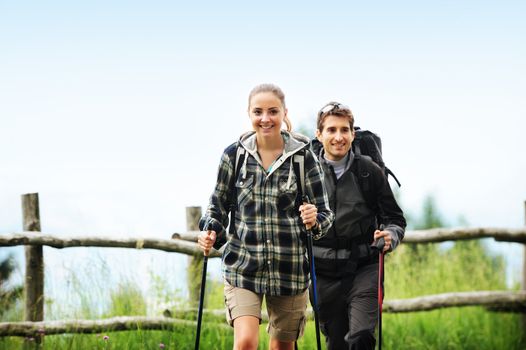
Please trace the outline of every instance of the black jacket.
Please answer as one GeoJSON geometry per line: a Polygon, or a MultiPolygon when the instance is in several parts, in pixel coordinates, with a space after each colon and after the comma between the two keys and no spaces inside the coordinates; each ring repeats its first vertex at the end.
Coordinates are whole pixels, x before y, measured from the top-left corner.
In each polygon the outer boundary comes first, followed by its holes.
{"type": "Polygon", "coordinates": [[[338,180],[333,169],[324,159],[323,150],[319,142],[314,141],[313,149],[317,150],[318,156],[324,172],[324,179],[329,199],[330,207],[336,216],[332,226],[326,236],[314,242],[313,252],[317,274],[329,277],[339,277],[353,273],[358,266],[374,262],[377,256],[369,247],[373,240],[374,232],[382,224],[385,230],[390,231],[393,239],[391,250],[403,239],[406,225],[403,212],[397,203],[386,177],[380,167],[366,155],[355,158],[351,150],[349,154],[350,167],[338,180]]]}

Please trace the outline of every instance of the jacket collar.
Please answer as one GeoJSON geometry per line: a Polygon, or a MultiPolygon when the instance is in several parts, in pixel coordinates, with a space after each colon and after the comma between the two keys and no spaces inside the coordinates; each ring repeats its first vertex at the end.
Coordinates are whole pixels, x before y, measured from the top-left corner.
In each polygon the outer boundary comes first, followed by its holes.
{"type": "MultiPolygon", "coordinates": [[[[294,154],[309,145],[309,139],[303,135],[291,132],[285,130],[281,130],[281,135],[284,141],[284,150],[283,154],[286,158],[294,154]]],[[[241,146],[247,150],[251,155],[255,156],[257,153],[257,149],[256,136],[255,131],[250,131],[240,136],[239,142],[241,146]]]]}
{"type": "MultiPolygon", "coordinates": [[[[302,149],[309,147],[309,139],[303,135],[282,130],[280,131],[284,141],[284,150],[282,155],[277,159],[268,173],[267,176],[269,176],[285,162],[290,157],[302,149]]],[[[238,143],[250,154],[254,157],[261,166],[262,162],[257,151],[256,135],[254,130],[241,135],[238,143]]],[[[242,167],[242,173],[246,173],[246,162],[249,157],[245,157],[244,163],[242,167]]],[[[292,166],[291,164],[290,172],[292,172],[292,166]]]]}

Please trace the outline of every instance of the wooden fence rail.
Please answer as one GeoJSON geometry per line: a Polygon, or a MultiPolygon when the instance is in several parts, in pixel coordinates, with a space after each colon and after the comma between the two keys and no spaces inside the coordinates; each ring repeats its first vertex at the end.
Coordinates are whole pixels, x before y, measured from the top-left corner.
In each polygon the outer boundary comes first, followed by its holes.
{"type": "MultiPolygon", "coordinates": [[[[45,233],[28,232],[10,233],[0,236],[0,246],[32,245],[37,246],[44,245],[59,249],[73,247],[110,247],[144,249],[153,249],[186,254],[190,255],[203,253],[196,244],[198,231],[191,231],[184,233],[174,233],[171,240],[146,238],[130,238],[120,239],[104,237],[82,236],[66,237],[45,233]]],[[[449,241],[485,238],[493,238],[498,241],[521,243],[526,243],[526,229],[472,228],[457,228],[449,229],[439,228],[439,229],[407,231],[403,243],[417,244],[422,243],[437,243],[449,241]]],[[[221,255],[218,251],[212,250],[210,257],[220,257],[221,255]]]]}
{"type": "Polygon", "coordinates": [[[493,238],[497,241],[513,242],[526,244],[526,228],[515,229],[497,228],[439,228],[424,230],[407,231],[403,241],[404,243],[437,243],[449,241],[464,240],[487,238],[493,238]]]}
{"type": "MultiPolygon", "coordinates": [[[[26,322],[8,322],[0,323],[0,336],[23,336],[30,337],[42,334],[87,333],[97,333],[113,331],[134,330],[138,329],[145,330],[160,330],[171,329],[175,327],[195,327],[196,308],[183,309],[171,311],[165,310],[164,317],[140,317],[136,316],[124,317],[117,317],[99,320],[81,320],[26,322]]],[[[468,306],[483,306],[492,311],[513,311],[524,312],[526,308],[526,292],[494,291],[479,291],[477,292],[464,292],[439,294],[407,299],[391,300],[386,300],[383,305],[383,311],[389,313],[413,312],[418,311],[428,311],[442,308],[468,306]]],[[[205,320],[221,322],[225,319],[225,312],[222,308],[213,310],[204,310],[205,320]]],[[[308,319],[313,319],[312,309],[308,309],[308,319]]],[[[267,313],[262,313],[263,322],[268,322],[267,313]]],[[[224,323],[216,326],[230,328],[224,323]]]]}
{"type": "MultiPolygon", "coordinates": [[[[41,335],[61,334],[70,333],[98,333],[115,331],[136,330],[161,330],[172,329],[175,327],[182,327],[195,328],[195,322],[188,320],[177,319],[164,317],[153,317],[127,316],[125,317],[117,317],[99,320],[61,320],[57,321],[23,322],[8,322],[0,323],[0,336],[22,336],[29,337],[41,335]]],[[[216,327],[230,328],[227,324],[221,324],[216,327]]]]}
{"type": "MultiPolygon", "coordinates": [[[[24,245],[26,252],[26,272],[25,285],[26,297],[25,322],[8,322],[0,323],[0,336],[38,336],[42,331],[46,334],[77,333],[93,333],[107,331],[142,329],[164,329],[176,326],[194,325],[187,312],[195,313],[195,309],[164,312],[168,317],[121,317],[99,320],[43,321],[43,275],[43,264],[42,245],[60,249],[74,247],[110,247],[140,249],[153,249],[190,255],[189,265],[195,270],[199,270],[202,253],[196,243],[199,231],[195,231],[197,218],[200,214],[200,208],[196,207],[187,208],[187,233],[173,233],[172,239],[134,238],[119,239],[106,237],[81,236],[65,237],[41,232],[38,198],[38,194],[27,194],[22,196],[24,224],[24,231],[19,233],[9,233],[0,235],[0,246],[11,246],[24,245]],[[172,318],[174,315],[185,319],[172,318]]],[[[387,300],[383,303],[385,312],[401,312],[424,311],[448,307],[473,306],[483,306],[493,311],[501,311],[526,312],[526,290],[520,291],[491,291],[457,292],[424,296],[409,299],[387,300]]],[[[407,231],[404,240],[404,244],[436,243],[448,241],[487,238],[493,238],[498,241],[516,242],[526,244],[526,228],[518,229],[494,228],[456,228],[450,229],[439,228],[429,230],[407,231]]],[[[222,310],[207,310],[207,315],[223,314],[222,310]]],[[[221,252],[213,250],[209,257],[221,257],[221,252]]],[[[199,288],[194,285],[188,289],[199,292],[199,288]]],[[[523,286],[526,286],[526,270],[524,272],[523,286]]],[[[199,295],[191,295],[196,300],[199,295]]],[[[526,317],[522,318],[526,327],[526,317]]],[[[189,279],[188,284],[195,283],[189,279]]]]}
{"type": "MultiPolygon", "coordinates": [[[[64,237],[45,233],[25,232],[19,233],[10,233],[0,236],[0,246],[15,246],[19,245],[32,246],[48,246],[59,249],[75,247],[104,247],[160,250],[168,252],[175,252],[189,255],[202,254],[202,250],[198,248],[197,244],[186,240],[178,239],[173,239],[169,240],[163,239],[141,238],[125,238],[121,239],[115,238],[86,236],[64,237]]],[[[221,257],[220,253],[216,251],[212,251],[210,257],[221,257]]]]}

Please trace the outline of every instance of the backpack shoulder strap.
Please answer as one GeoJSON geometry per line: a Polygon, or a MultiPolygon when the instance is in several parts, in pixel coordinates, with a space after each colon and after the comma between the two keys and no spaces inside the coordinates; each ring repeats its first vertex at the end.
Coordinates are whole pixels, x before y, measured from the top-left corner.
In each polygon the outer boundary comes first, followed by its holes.
{"type": "MultiPolygon", "coordinates": [[[[304,148],[294,154],[292,161],[293,161],[293,168],[296,179],[298,189],[295,203],[297,211],[303,203],[305,199],[305,159],[306,149],[304,148]]],[[[306,235],[300,235],[301,238],[304,244],[305,242],[306,235]]],[[[300,217],[298,216],[300,227],[304,227],[301,223],[300,217]]]]}
{"type": "Polygon", "coordinates": [[[235,182],[239,173],[241,167],[244,161],[246,154],[246,150],[238,144],[240,142],[235,142],[229,146],[226,150],[228,156],[233,170],[233,174],[229,184],[229,189],[232,190],[235,186],[235,182]]]}
{"type": "Polygon", "coordinates": [[[234,184],[235,182],[238,174],[246,156],[246,150],[242,147],[239,145],[237,145],[236,156],[234,170],[233,176],[234,180],[234,184]]]}
{"type": "Polygon", "coordinates": [[[355,154],[354,160],[351,166],[351,171],[356,175],[361,192],[367,204],[372,211],[377,211],[378,205],[375,190],[376,176],[383,176],[381,171],[375,171],[373,161],[369,157],[355,154]]]}
{"type": "Polygon", "coordinates": [[[401,184],[393,172],[387,167],[385,167],[385,172],[386,176],[391,175],[398,185],[398,187],[401,187],[401,184]]]}
{"type": "Polygon", "coordinates": [[[296,201],[298,208],[302,203],[305,192],[305,148],[293,155],[293,167],[295,175],[297,180],[298,186],[298,195],[296,201]]]}
{"type": "Polygon", "coordinates": [[[246,150],[238,144],[240,143],[238,141],[233,145],[236,149],[235,153],[231,151],[229,154],[230,160],[233,167],[233,172],[232,177],[229,184],[229,193],[230,191],[229,200],[230,217],[229,228],[229,233],[234,233],[235,227],[235,215],[237,208],[238,204],[237,199],[237,190],[236,183],[239,172],[242,165],[246,156],[246,150]]]}

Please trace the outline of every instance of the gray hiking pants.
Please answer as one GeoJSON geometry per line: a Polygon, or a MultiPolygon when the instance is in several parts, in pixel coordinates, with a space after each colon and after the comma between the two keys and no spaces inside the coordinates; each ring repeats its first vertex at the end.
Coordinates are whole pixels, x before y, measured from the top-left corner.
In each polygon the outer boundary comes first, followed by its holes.
{"type": "MultiPolygon", "coordinates": [[[[321,331],[326,336],[327,350],[365,350],[374,349],[375,341],[374,333],[377,322],[378,302],[378,262],[357,269],[356,274],[353,280],[345,279],[331,279],[317,274],[317,295],[319,318],[321,331]]],[[[312,304],[312,293],[310,292],[312,304]]]]}

